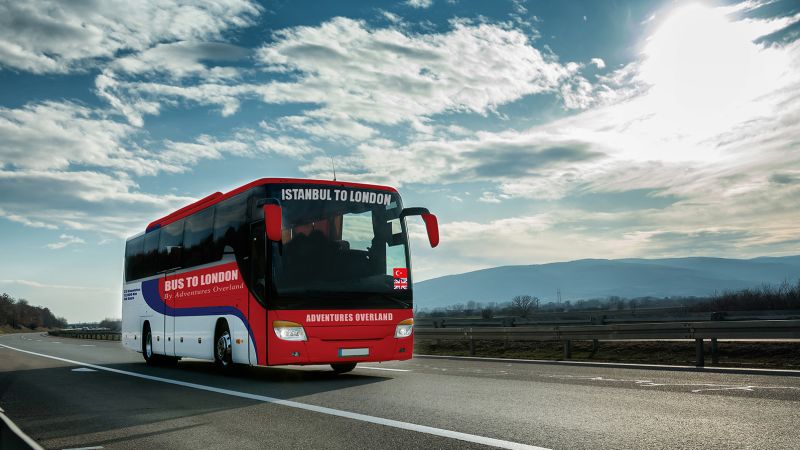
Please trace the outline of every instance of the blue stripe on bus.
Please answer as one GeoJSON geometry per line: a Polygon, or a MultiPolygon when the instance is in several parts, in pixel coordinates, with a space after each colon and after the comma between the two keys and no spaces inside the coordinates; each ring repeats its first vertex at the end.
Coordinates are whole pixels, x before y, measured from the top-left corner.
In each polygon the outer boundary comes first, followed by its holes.
{"type": "Polygon", "coordinates": [[[142,294],[146,302],[150,308],[162,314],[174,317],[207,316],[210,315],[233,315],[241,319],[247,329],[257,355],[256,342],[248,320],[239,309],[229,306],[196,307],[194,308],[173,308],[166,304],[161,297],[159,291],[159,279],[146,280],[142,282],[142,294]]]}

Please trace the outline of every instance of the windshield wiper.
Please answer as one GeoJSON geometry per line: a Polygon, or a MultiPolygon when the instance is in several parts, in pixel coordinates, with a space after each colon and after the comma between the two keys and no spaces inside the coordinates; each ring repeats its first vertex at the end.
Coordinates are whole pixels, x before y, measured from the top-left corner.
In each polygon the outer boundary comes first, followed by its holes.
{"type": "Polygon", "coordinates": [[[400,305],[404,308],[410,308],[410,304],[387,294],[379,293],[380,294],[375,294],[385,299],[395,302],[395,303],[400,305]]]}

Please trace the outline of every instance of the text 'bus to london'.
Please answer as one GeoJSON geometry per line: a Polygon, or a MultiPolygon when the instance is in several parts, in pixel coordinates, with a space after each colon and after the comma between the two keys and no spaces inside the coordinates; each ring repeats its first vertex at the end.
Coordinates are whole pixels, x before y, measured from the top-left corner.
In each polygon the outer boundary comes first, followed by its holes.
{"type": "Polygon", "coordinates": [[[437,219],[424,208],[403,208],[399,193],[392,187],[332,181],[272,178],[252,182],[225,194],[217,192],[149,224],[144,232],[127,239],[125,254],[122,337],[124,346],[142,353],[149,364],[172,362],[184,357],[214,360],[224,370],[236,365],[330,364],[338,373],[352,370],[357,363],[410,359],[413,351],[413,294],[406,216],[421,216],[427,228],[429,243],[435,247],[439,240],[437,219]]]}

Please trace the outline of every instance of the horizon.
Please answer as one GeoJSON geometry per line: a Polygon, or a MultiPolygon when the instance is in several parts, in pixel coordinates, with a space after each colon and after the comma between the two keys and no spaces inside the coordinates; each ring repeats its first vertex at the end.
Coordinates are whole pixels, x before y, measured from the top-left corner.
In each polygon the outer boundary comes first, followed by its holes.
{"type": "MultiPolygon", "coordinates": [[[[769,256],[759,256],[748,258],[730,258],[711,256],[692,256],[660,258],[618,258],[614,259],[592,258],[583,258],[574,260],[558,261],[530,264],[515,264],[482,268],[464,272],[447,274],[425,280],[418,281],[414,284],[450,277],[456,277],[477,272],[513,267],[526,267],[573,263],[587,261],[605,261],[609,262],[618,261],[644,260],[649,261],[661,261],[695,259],[706,259],[736,261],[751,261],[761,259],[797,258],[799,255],[769,256]]],[[[623,296],[614,296],[624,300],[632,300],[646,298],[662,299],[681,298],[713,298],[713,294],[681,295],[660,297],[656,296],[627,297],[623,296]]],[[[89,323],[98,323],[107,319],[116,320],[120,317],[110,316],[97,319],[89,319],[69,320],[69,325],[73,325],[89,323]]],[[[608,296],[602,297],[583,297],[567,298],[563,301],[574,301],[607,300],[608,296]]],[[[503,304],[503,300],[472,300],[479,305],[492,303],[503,304]]],[[[538,299],[547,304],[559,302],[559,300],[543,296],[538,299]]],[[[439,305],[421,307],[420,312],[444,308],[439,305]]],[[[18,300],[22,299],[31,302],[27,298],[15,296],[7,292],[0,292],[5,293],[18,300]]],[[[754,287],[773,286],[773,283],[764,283],[754,287]]],[[[45,307],[35,303],[31,303],[32,306],[45,307]]],[[[57,316],[61,317],[56,310],[52,312],[57,316]]],[[[451,306],[466,302],[454,302],[451,306]]],[[[796,281],[800,284],[800,273],[796,281]]],[[[415,310],[418,306],[415,301],[415,310]]],[[[504,302],[510,302],[510,298],[504,302]]],[[[791,282],[787,278],[786,282],[791,282]]]]}
{"type": "Polygon", "coordinates": [[[74,323],[121,316],[124,239],[141,231],[151,221],[207,195],[266,177],[331,179],[333,163],[338,180],[389,185],[399,189],[406,206],[425,206],[440,218],[441,246],[429,249],[422,224],[409,222],[414,280],[421,281],[499,267],[603,259],[715,257],[735,260],[799,255],[800,134],[800,11],[791,2],[634,0],[611,3],[536,4],[522,0],[488,3],[468,0],[388,1],[366,4],[298,2],[278,5],[248,0],[200,2],[188,9],[172,1],[120,10],[110,4],[51,4],[43,1],[0,4],[0,191],[0,233],[6,257],[0,264],[0,291],[48,308],[74,323]]]}
{"type": "Polygon", "coordinates": [[[787,258],[800,257],[800,253],[796,255],[766,256],[758,256],[746,258],[737,258],[703,255],[681,256],[674,256],[662,258],[632,257],[634,258],[583,258],[570,260],[556,261],[552,261],[528,264],[512,264],[488,267],[463,272],[448,274],[424,280],[417,281],[417,283],[443,277],[461,275],[481,271],[505,267],[520,267],[539,266],[555,264],[564,264],[585,261],[615,261],[638,260],[646,260],[650,261],[661,260],[690,259],[715,259],[728,260],[749,261],[758,259],[773,258],[787,258]]]}

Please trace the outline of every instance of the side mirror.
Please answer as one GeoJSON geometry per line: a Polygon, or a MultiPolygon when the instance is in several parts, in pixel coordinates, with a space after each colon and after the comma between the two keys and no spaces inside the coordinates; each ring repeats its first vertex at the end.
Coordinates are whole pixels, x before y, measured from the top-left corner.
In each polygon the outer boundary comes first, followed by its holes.
{"type": "Polygon", "coordinates": [[[440,240],[439,235],[438,218],[433,214],[431,214],[427,208],[414,207],[412,208],[404,208],[400,215],[400,219],[414,215],[420,215],[425,223],[430,246],[434,248],[438,246],[440,240]]]}
{"type": "Polygon", "coordinates": [[[428,237],[430,245],[433,248],[437,247],[440,239],[439,235],[438,218],[433,214],[427,213],[429,214],[422,214],[422,218],[425,223],[428,237]]]}
{"type": "Polygon", "coordinates": [[[266,236],[269,241],[281,242],[282,238],[282,208],[276,199],[267,199],[266,203],[262,206],[264,214],[266,236]]]}

